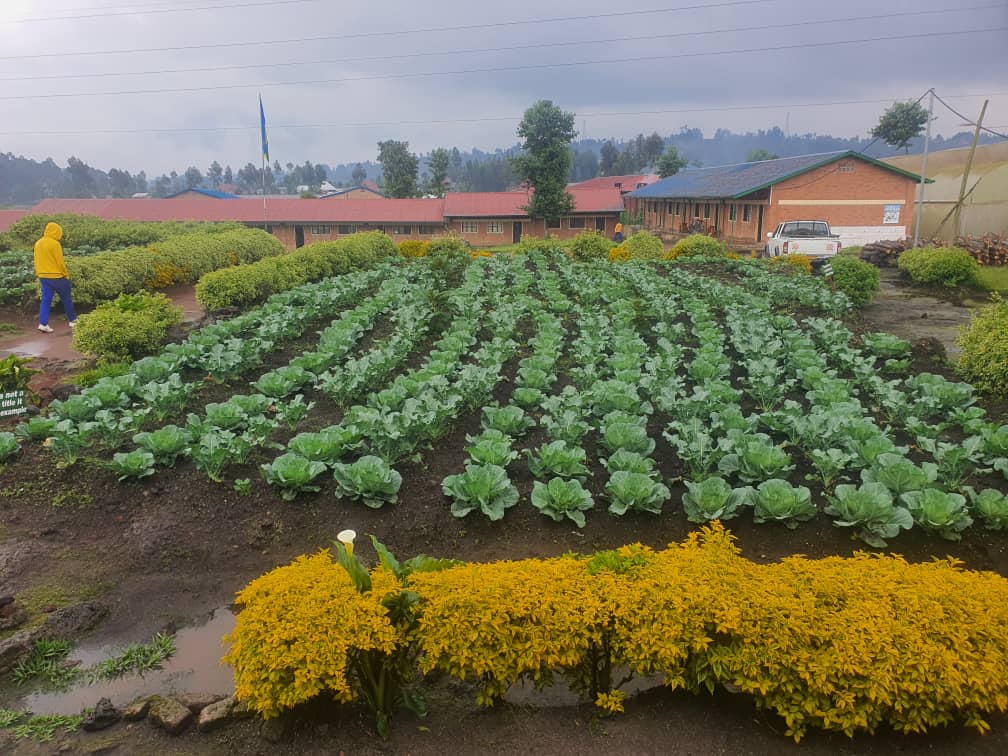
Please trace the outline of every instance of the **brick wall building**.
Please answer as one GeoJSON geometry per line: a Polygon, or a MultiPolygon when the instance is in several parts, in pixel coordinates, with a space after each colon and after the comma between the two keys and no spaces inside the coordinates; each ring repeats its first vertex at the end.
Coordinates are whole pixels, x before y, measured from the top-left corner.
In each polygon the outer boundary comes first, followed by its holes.
{"type": "Polygon", "coordinates": [[[851,151],[846,151],[684,171],[631,193],[625,199],[628,214],[639,217],[647,229],[672,236],[699,230],[742,246],[762,245],[768,232],[784,221],[808,219],[828,221],[846,247],[884,239],[904,238],[912,233],[912,216],[918,176],[851,151]]]}

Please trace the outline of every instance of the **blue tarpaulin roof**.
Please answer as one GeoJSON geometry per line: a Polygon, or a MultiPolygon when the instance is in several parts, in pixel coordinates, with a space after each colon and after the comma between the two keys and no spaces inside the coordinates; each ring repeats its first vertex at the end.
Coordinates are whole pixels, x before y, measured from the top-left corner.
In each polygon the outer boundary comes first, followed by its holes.
{"type": "Polygon", "coordinates": [[[168,196],[167,198],[173,198],[191,192],[203,195],[211,198],[220,199],[234,199],[238,198],[237,195],[232,194],[217,190],[198,188],[187,189],[168,196]]]}
{"type": "Polygon", "coordinates": [[[706,168],[688,169],[630,193],[630,197],[657,199],[674,198],[717,198],[736,199],[784,180],[844,158],[853,158],[865,161],[919,182],[920,177],[854,151],[838,151],[706,168]]]}

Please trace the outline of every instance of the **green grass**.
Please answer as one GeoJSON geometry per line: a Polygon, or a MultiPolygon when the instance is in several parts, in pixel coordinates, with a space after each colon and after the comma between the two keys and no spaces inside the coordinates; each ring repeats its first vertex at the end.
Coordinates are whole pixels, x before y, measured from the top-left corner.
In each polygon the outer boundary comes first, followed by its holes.
{"type": "MultiPolygon", "coordinates": [[[[69,380],[78,387],[84,388],[92,386],[102,378],[107,377],[115,377],[126,374],[130,366],[130,363],[124,362],[112,362],[97,365],[93,368],[82,371],[73,375],[69,380]]],[[[0,324],[0,331],[1,333],[3,324],[0,324]]]]}
{"type": "MultiPolygon", "coordinates": [[[[510,253],[516,251],[519,245],[513,244],[502,245],[479,247],[478,249],[495,253],[510,253]]],[[[474,251],[478,248],[474,246],[474,251]]]]}
{"type": "Polygon", "coordinates": [[[4,322],[0,322],[0,335],[4,335],[18,333],[21,329],[17,325],[10,323],[4,322]]]}
{"type": "Polygon", "coordinates": [[[42,679],[51,685],[59,687],[69,683],[77,676],[77,671],[63,665],[71,649],[70,643],[62,640],[39,640],[35,644],[30,654],[20,660],[11,673],[11,677],[18,686],[35,679],[42,679]]]}
{"type": "Polygon", "coordinates": [[[849,247],[841,248],[840,255],[847,256],[859,257],[862,250],[862,246],[851,246],[849,247]]]}
{"type": "Polygon", "coordinates": [[[33,716],[30,712],[5,709],[0,709],[0,729],[10,729],[17,739],[29,738],[42,742],[52,741],[57,731],[61,729],[68,734],[72,733],[78,729],[83,719],[81,715],[71,716],[52,715],[48,716],[33,716]]]}
{"type": "Polygon", "coordinates": [[[1008,291],[1008,266],[981,266],[978,276],[978,280],[980,288],[987,291],[1008,291]]]}

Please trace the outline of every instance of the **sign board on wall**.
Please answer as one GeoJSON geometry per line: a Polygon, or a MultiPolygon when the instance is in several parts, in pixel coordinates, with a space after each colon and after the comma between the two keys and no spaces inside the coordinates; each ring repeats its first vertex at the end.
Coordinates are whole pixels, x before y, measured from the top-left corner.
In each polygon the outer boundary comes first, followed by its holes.
{"type": "Polygon", "coordinates": [[[898,224],[900,221],[900,212],[901,206],[897,204],[884,205],[883,224],[898,224]]]}

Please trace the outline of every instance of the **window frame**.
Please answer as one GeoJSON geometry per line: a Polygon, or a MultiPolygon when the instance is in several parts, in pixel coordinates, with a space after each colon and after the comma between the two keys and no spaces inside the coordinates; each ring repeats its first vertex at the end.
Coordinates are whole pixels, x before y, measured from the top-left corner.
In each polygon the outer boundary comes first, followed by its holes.
{"type": "Polygon", "coordinates": [[[735,222],[737,219],[737,203],[729,203],[729,222],[735,222]]]}
{"type": "Polygon", "coordinates": [[[587,216],[568,216],[568,228],[572,230],[583,230],[587,229],[587,216]],[[575,221],[579,221],[580,225],[575,225],[575,221]]]}
{"type": "Polygon", "coordinates": [[[357,232],[357,224],[337,224],[336,227],[338,235],[347,235],[352,234],[357,232]]]}
{"type": "Polygon", "coordinates": [[[752,223],[752,205],[748,203],[744,203],[742,206],[742,223],[752,223]]]}
{"type": "Polygon", "coordinates": [[[487,221],[487,234],[500,234],[500,235],[504,234],[504,222],[500,220],[494,221],[487,221]]]}
{"type": "Polygon", "coordinates": [[[711,220],[711,203],[707,201],[704,205],[704,214],[703,216],[704,220],[711,220]]]}
{"type": "Polygon", "coordinates": [[[331,224],[313,224],[315,225],[310,225],[309,232],[311,236],[318,236],[331,235],[331,224]]]}
{"type": "Polygon", "coordinates": [[[558,217],[554,219],[544,218],[545,228],[547,230],[562,230],[562,219],[558,217]],[[554,220],[556,225],[550,225],[554,223],[554,220]]]}
{"type": "Polygon", "coordinates": [[[462,234],[474,234],[479,233],[479,225],[478,221],[472,220],[461,220],[460,225],[462,234]]]}

